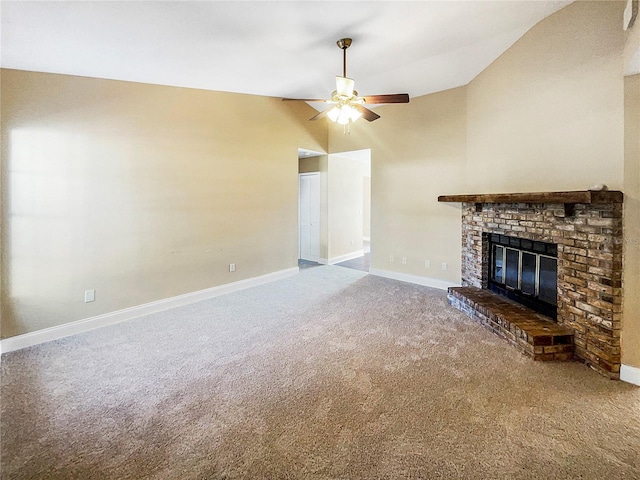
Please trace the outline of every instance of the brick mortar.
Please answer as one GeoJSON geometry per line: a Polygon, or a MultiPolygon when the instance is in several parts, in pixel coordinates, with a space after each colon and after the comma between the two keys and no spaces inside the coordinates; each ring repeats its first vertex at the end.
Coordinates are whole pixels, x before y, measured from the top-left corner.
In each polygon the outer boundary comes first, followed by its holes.
{"type": "Polygon", "coordinates": [[[594,204],[576,204],[572,216],[565,216],[564,206],[560,204],[482,204],[482,210],[477,212],[476,203],[464,203],[462,209],[462,285],[486,288],[488,284],[488,242],[485,234],[495,233],[526,239],[558,244],[558,309],[557,322],[573,330],[576,345],[575,356],[606,376],[615,378],[619,375],[620,363],[620,336],[623,294],[622,289],[622,203],[594,204]]]}

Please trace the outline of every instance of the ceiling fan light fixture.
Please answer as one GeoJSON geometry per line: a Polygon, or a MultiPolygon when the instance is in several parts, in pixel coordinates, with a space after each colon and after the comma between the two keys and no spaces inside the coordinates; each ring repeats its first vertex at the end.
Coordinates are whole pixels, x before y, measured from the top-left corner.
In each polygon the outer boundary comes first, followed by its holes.
{"type": "Polygon", "coordinates": [[[349,121],[353,122],[357,121],[362,115],[362,113],[349,104],[348,106],[346,106],[348,109],[349,121]]]}
{"type": "Polygon", "coordinates": [[[329,119],[333,122],[337,122],[340,114],[340,108],[336,106],[333,106],[328,110],[326,114],[329,119]]]}
{"type": "Polygon", "coordinates": [[[362,115],[357,109],[352,106],[348,104],[342,104],[344,105],[335,106],[331,108],[327,111],[327,115],[330,120],[341,125],[346,125],[350,122],[352,123],[358,120],[362,115]]]}

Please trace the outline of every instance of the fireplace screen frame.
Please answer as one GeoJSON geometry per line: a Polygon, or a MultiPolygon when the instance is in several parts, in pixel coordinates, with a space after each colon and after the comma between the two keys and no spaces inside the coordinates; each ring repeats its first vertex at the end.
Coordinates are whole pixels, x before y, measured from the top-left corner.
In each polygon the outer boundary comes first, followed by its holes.
{"type": "MultiPolygon", "coordinates": [[[[493,233],[487,233],[487,239],[488,243],[487,288],[526,306],[550,318],[557,322],[557,279],[558,263],[557,244],[524,239],[493,233]],[[552,275],[553,282],[541,293],[541,285],[540,278],[542,262],[553,266],[552,275]],[[515,279],[506,277],[508,273],[513,274],[514,268],[508,269],[508,253],[513,258],[509,265],[514,265],[514,251],[517,256],[517,267],[515,271],[515,279]],[[530,268],[523,270],[523,262],[525,258],[536,261],[533,270],[530,268]],[[497,268],[501,268],[501,276],[497,277],[496,272],[497,268]]],[[[545,268],[543,272],[549,272],[545,268]]],[[[546,283],[550,283],[548,278],[546,283]]]]}

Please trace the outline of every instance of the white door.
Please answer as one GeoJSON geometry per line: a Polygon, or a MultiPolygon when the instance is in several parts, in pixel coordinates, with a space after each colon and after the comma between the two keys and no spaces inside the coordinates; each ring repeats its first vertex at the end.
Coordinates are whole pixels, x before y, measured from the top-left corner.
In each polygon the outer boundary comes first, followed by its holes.
{"type": "Polygon", "coordinates": [[[314,261],[319,261],[320,253],[320,184],[319,173],[299,174],[299,258],[314,261]]]}

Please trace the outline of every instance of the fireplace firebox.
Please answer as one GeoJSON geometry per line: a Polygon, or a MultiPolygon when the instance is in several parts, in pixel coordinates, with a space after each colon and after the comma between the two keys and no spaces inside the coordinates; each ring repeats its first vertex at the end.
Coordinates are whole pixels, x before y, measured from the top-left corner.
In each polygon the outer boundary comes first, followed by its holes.
{"type": "Polygon", "coordinates": [[[492,234],[486,233],[485,238],[489,243],[489,266],[488,287],[493,291],[509,298],[556,321],[557,313],[557,244],[518,238],[499,234],[492,234]]]}

